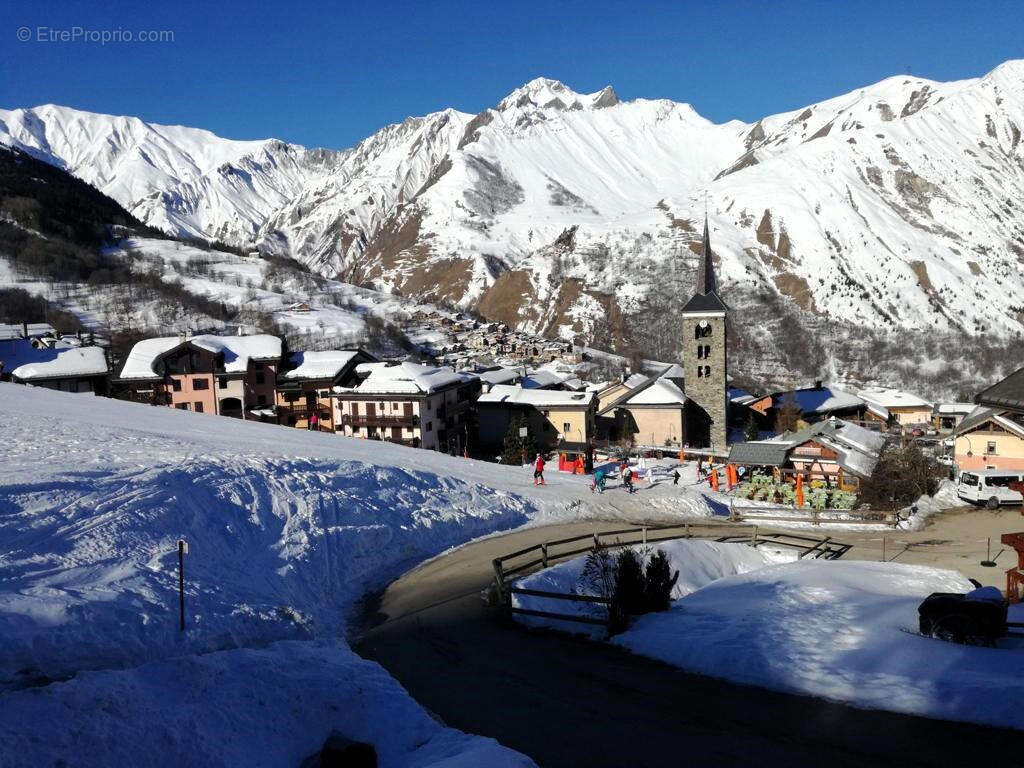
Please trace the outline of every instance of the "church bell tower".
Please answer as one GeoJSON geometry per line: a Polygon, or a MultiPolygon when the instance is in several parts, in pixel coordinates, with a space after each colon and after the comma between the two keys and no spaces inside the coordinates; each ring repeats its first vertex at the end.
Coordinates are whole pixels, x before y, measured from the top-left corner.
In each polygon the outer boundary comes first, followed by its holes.
{"type": "Polygon", "coordinates": [[[685,393],[689,401],[685,418],[686,442],[692,447],[709,447],[716,451],[725,452],[727,445],[727,332],[726,317],[729,309],[718,293],[709,234],[708,222],[705,217],[702,253],[697,272],[696,291],[682,310],[683,358],[685,393]]]}

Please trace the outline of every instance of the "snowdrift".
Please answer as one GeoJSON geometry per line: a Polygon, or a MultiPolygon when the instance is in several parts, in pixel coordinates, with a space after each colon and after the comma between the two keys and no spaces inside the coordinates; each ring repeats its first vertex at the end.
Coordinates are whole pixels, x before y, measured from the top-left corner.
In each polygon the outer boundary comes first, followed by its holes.
{"type": "Polygon", "coordinates": [[[566,513],[566,495],[553,491],[538,504],[514,491],[530,482],[523,472],[417,450],[204,415],[0,383],[0,416],[5,424],[0,459],[0,763],[12,764],[213,764],[292,765],[317,749],[332,728],[383,746],[383,765],[530,764],[489,740],[469,737],[436,724],[376,665],[357,658],[340,640],[361,595],[386,583],[414,564],[479,535],[566,513]],[[186,538],[187,632],[177,631],[177,539],[186,538]]]}
{"type": "Polygon", "coordinates": [[[1007,640],[1000,649],[960,646],[917,635],[917,606],[925,596],[935,591],[967,592],[973,585],[954,571],[894,563],[815,560],[776,565],[720,579],[674,603],[668,612],[646,615],[613,641],[635,652],[656,658],[687,670],[779,690],[819,696],[870,708],[1024,729],[1024,716],[1018,703],[1024,699],[1024,654],[1018,644],[1007,640]]]}
{"type": "MultiPolygon", "coordinates": [[[[771,563],[787,562],[796,556],[790,551],[765,547],[755,548],[742,544],[695,540],[678,540],[666,542],[660,542],[649,549],[639,545],[631,548],[641,554],[659,549],[667,554],[672,572],[679,571],[679,577],[672,593],[672,599],[677,600],[714,581],[729,575],[740,574],[761,568],[771,563]]],[[[527,576],[517,582],[518,586],[535,590],[582,594],[594,594],[581,580],[587,557],[581,556],[527,576]]],[[[605,609],[592,603],[576,602],[524,595],[513,595],[513,605],[521,608],[605,619],[605,609]]],[[[516,620],[528,626],[551,628],[596,637],[604,637],[604,628],[550,618],[516,615],[516,620]]]]}

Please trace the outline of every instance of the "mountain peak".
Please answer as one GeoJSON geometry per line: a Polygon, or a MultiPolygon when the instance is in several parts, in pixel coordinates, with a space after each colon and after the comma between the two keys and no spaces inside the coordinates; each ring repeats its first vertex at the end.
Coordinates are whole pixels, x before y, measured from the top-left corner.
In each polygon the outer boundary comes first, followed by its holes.
{"type": "Polygon", "coordinates": [[[613,106],[619,102],[614,90],[610,85],[597,92],[589,94],[582,94],[573,90],[560,81],[544,77],[538,77],[514,90],[499,103],[497,110],[503,112],[516,109],[554,109],[559,111],[598,108],[613,106]]]}

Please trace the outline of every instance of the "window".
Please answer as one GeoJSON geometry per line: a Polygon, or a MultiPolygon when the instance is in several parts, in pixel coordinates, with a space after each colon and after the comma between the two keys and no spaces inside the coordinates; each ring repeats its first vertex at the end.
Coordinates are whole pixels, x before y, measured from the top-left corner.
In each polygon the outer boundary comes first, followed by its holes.
{"type": "Polygon", "coordinates": [[[261,371],[257,371],[254,375],[254,383],[257,385],[263,385],[265,382],[265,374],[261,371]]]}
{"type": "Polygon", "coordinates": [[[571,429],[571,423],[567,422],[563,422],[563,433],[569,433],[571,429]]]}
{"type": "Polygon", "coordinates": [[[704,367],[702,366],[698,366],[697,369],[697,374],[698,378],[703,378],[703,373],[704,367]]]}
{"type": "Polygon", "coordinates": [[[193,405],[193,410],[200,413],[204,412],[204,407],[202,402],[196,401],[193,405]]]}
{"type": "Polygon", "coordinates": [[[228,386],[228,380],[225,378],[218,378],[218,389],[226,389],[228,386]]]}
{"type": "Polygon", "coordinates": [[[986,453],[991,454],[996,454],[996,441],[988,441],[987,444],[986,453]]]}
{"type": "Polygon", "coordinates": [[[173,391],[180,392],[182,388],[182,384],[180,379],[172,379],[171,382],[173,391]]]}
{"type": "Polygon", "coordinates": [[[207,379],[204,378],[200,379],[195,379],[193,382],[193,390],[207,390],[209,387],[209,383],[207,379]]]}
{"type": "Polygon", "coordinates": [[[710,366],[704,366],[704,374],[703,374],[705,378],[710,377],[711,373],[711,371],[710,366]]]}
{"type": "Polygon", "coordinates": [[[175,405],[175,408],[179,410],[188,410],[188,404],[186,403],[179,403],[175,405]]]}
{"type": "Polygon", "coordinates": [[[710,357],[710,345],[704,345],[703,350],[703,355],[706,360],[710,357]]]}
{"type": "Polygon", "coordinates": [[[427,432],[431,432],[432,430],[432,422],[427,422],[426,424],[425,431],[427,432]]]}

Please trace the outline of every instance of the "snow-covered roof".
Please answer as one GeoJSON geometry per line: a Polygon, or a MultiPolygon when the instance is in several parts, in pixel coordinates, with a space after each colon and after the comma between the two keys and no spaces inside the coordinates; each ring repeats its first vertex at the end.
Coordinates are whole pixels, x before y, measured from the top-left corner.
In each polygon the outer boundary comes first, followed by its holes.
{"type": "Polygon", "coordinates": [[[1024,426],[1004,415],[1004,410],[986,406],[978,405],[959,423],[954,434],[958,436],[968,432],[987,421],[991,420],[1019,436],[1024,437],[1024,426]]]}
{"type": "Polygon", "coordinates": [[[522,376],[522,369],[518,369],[506,367],[501,367],[494,370],[481,372],[476,374],[480,380],[488,384],[501,384],[513,381],[522,376]]]}
{"type": "Polygon", "coordinates": [[[780,407],[789,399],[793,400],[802,413],[826,413],[832,411],[858,407],[864,405],[864,400],[856,395],[839,389],[828,387],[795,390],[790,392],[777,393],[775,397],[775,404],[780,407]]]}
{"type": "Polygon", "coordinates": [[[932,408],[931,403],[911,393],[895,389],[880,387],[862,389],[857,393],[863,400],[877,404],[887,409],[908,408],[932,408]]]}
{"type": "Polygon", "coordinates": [[[133,347],[122,370],[120,379],[150,379],[160,377],[154,368],[157,360],[171,350],[185,343],[190,343],[197,347],[223,356],[223,373],[244,373],[248,368],[250,360],[265,361],[279,359],[282,353],[281,339],[276,336],[262,334],[247,336],[229,336],[199,335],[183,339],[179,337],[160,337],[142,340],[133,347]]]}
{"type": "Polygon", "coordinates": [[[452,368],[429,366],[411,362],[391,364],[381,362],[361,363],[356,369],[357,373],[366,374],[366,378],[356,387],[339,389],[343,393],[374,394],[428,394],[453,384],[470,382],[477,378],[474,374],[456,372],[452,368]]]}
{"type": "Polygon", "coordinates": [[[489,392],[481,395],[477,400],[477,404],[498,403],[524,405],[543,408],[576,407],[588,407],[596,400],[596,394],[592,392],[580,392],[538,389],[524,389],[520,387],[507,385],[495,385],[489,392]]]}
{"type": "Polygon", "coordinates": [[[522,379],[522,386],[527,389],[544,388],[560,385],[573,375],[564,375],[552,370],[542,369],[537,369],[528,372],[526,377],[522,379]]]}
{"type": "Polygon", "coordinates": [[[974,403],[962,402],[952,402],[948,403],[940,403],[936,405],[934,410],[941,415],[966,415],[975,409],[976,405],[974,403]]]}
{"type": "Polygon", "coordinates": [[[56,329],[51,325],[47,323],[29,323],[25,324],[18,323],[14,324],[0,324],[0,340],[24,338],[26,330],[29,337],[57,333],[56,329]]]}
{"type": "Polygon", "coordinates": [[[57,378],[99,376],[108,374],[107,360],[103,349],[96,346],[81,346],[58,340],[54,341],[51,346],[36,348],[30,339],[11,339],[0,342],[0,359],[4,364],[3,370],[19,380],[27,382],[57,378]]]}
{"type": "Polygon", "coordinates": [[[668,378],[661,377],[652,381],[650,385],[627,397],[622,404],[627,405],[682,405],[686,403],[687,397],[679,387],[668,378]]]}
{"type": "Polygon", "coordinates": [[[677,363],[670,365],[670,366],[660,374],[660,377],[672,379],[685,379],[685,372],[683,367],[677,363]]]}
{"type": "Polygon", "coordinates": [[[294,367],[282,373],[279,378],[286,380],[299,380],[332,379],[336,376],[360,354],[360,350],[335,350],[331,351],[307,351],[294,353],[291,357],[291,361],[294,367]]]}

